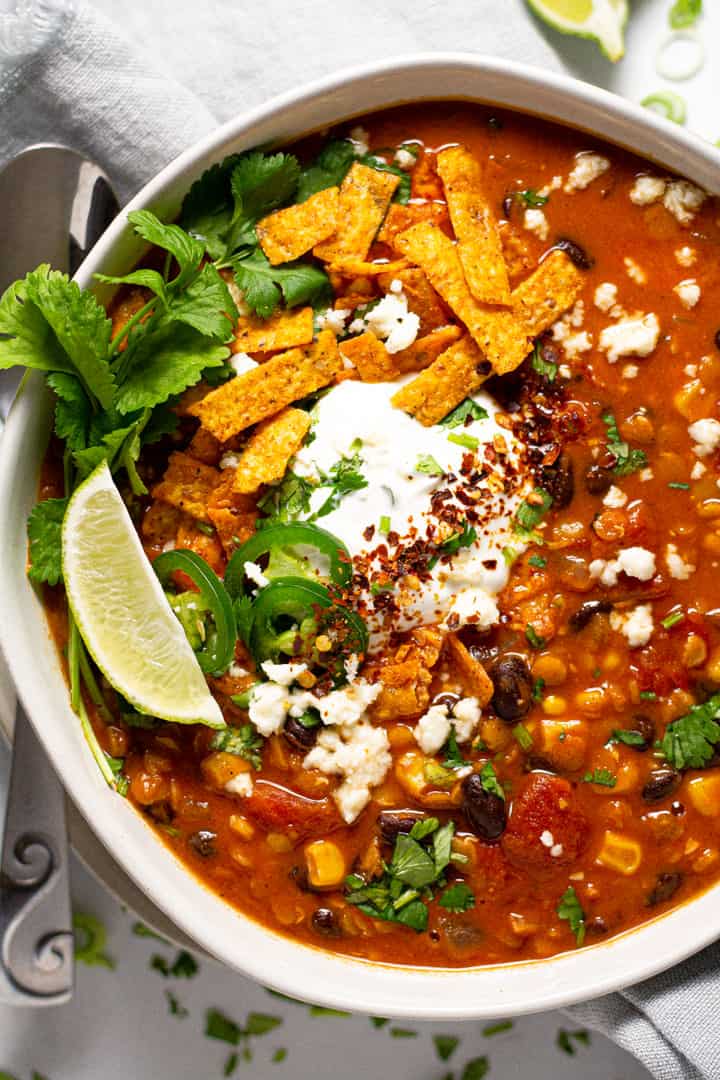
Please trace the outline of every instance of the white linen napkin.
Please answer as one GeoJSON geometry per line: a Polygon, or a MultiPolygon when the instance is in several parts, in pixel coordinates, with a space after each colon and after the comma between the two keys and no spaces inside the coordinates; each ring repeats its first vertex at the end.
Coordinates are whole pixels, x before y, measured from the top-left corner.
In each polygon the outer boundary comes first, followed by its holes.
{"type": "MultiPolygon", "coordinates": [[[[0,164],[39,140],[66,143],[97,161],[107,172],[123,202],[175,156],[219,123],[278,93],[351,64],[393,55],[445,50],[482,52],[556,70],[563,66],[529,16],[523,0],[323,0],[264,0],[256,4],[227,0],[176,0],[172,2],[95,0],[91,8],[80,1],[62,17],[53,36],[21,61],[0,60],[0,164]]],[[[719,1080],[720,1069],[720,949],[712,947],[671,971],[627,990],[566,1010],[573,1020],[600,1030],[637,1056],[658,1080],[719,1080]]],[[[63,0],[41,0],[62,10],[63,0]]]]}

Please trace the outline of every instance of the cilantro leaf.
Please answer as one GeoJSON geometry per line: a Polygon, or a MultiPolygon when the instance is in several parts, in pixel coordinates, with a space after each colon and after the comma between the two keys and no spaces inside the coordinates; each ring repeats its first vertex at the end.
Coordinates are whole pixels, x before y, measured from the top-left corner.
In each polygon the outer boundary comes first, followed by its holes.
{"type": "Polygon", "coordinates": [[[260,752],[264,744],[264,740],[256,731],[252,724],[245,724],[238,727],[230,726],[216,732],[211,740],[211,748],[241,757],[249,762],[255,770],[260,770],[262,766],[262,757],[260,752]]]}
{"type": "Polygon", "coordinates": [[[465,424],[469,421],[476,420],[487,419],[489,414],[485,408],[477,404],[472,398],[468,397],[443,418],[439,423],[439,426],[451,429],[465,424]]]}
{"type": "MultiPolygon", "coordinates": [[[[123,428],[118,428],[102,436],[98,443],[75,452],[73,458],[82,478],[88,475],[103,461],[107,461],[111,471],[115,471],[121,454],[127,440],[136,434],[139,421],[135,422],[123,428]]],[[[139,443],[133,458],[135,461],[139,453],[139,443]]]]}
{"type": "MultiPolygon", "coordinates": [[[[296,520],[301,514],[310,512],[310,498],[315,486],[304,478],[289,471],[279,484],[271,485],[258,503],[258,508],[268,517],[264,524],[296,520]]],[[[262,527],[262,520],[257,526],[262,527]]]]}
{"type": "Polygon", "coordinates": [[[415,822],[412,827],[409,834],[412,838],[419,841],[431,835],[440,827],[439,819],[430,816],[429,818],[421,819],[415,822]]]}
{"type": "Polygon", "coordinates": [[[166,282],[162,275],[156,270],[141,268],[123,276],[112,276],[100,274],[93,275],[97,280],[105,284],[128,284],[146,288],[164,300],[166,296],[166,282]]]}
{"type": "Polygon", "coordinates": [[[204,369],[220,366],[229,354],[228,348],[205,337],[189,326],[175,325],[160,320],[153,332],[145,335],[135,351],[132,369],[118,390],[116,406],[120,413],[126,414],[142,408],[152,408],[196,383],[200,378],[204,369]]]}
{"type": "Polygon", "coordinates": [[[552,496],[541,487],[536,487],[531,496],[520,505],[515,517],[515,531],[523,536],[533,532],[551,506],[553,501],[552,496]]]}
{"type": "Polygon", "coordinates": [[[241,155],[233,169],[230,178],[230,185],[234,203],[234,209],[227,238],[227,250],[229,254],[242,245],[252,245],[256,243],[255,225],[259,219],[292,199],[297,188],[300,172],[299,164],[294,155],[283,153],[268,155],[258,150],[241,155]]]}
{"type": "Polygon", "coordinates": [[[452,841],[455,831],[455,825],[453,821],[449,821],[434,833],[432,837],[432,843],[433,857],[435,865],[435,874],[439,877],[450,862],[452,841]]]}
{"type": "Polygon", "coordinates": [[[415,471],[419,473],[434,476],[443,475],[445,471],[441,465],[437,462],[435,458],[428,454],[423,454],[418,457],[415,467],[415,471]]]}
{"type": "Polygon", "coordinates": [[[234,1046],[238,1045],[242,1032],[238,1024],[217,1009],[209,1009],[206,1013],[205,1033],[206,1037],[217,1039],[234,1046]]]}
{"type": "Polygon", "coordinates": [[[466,1064],[460,1080],[484,1080],[484,1077],[489,1073],[490,1065],[487,1056],[483,1056],[472,1059],[466,1064]]]}
{"type": "Polygon", "coordinates": [[[549,200],[549,196],[541,195],[535,189],[529,188],[527,189],[515,192],[515,198],[523,203],[525,207],[532,208],[543,207],[549,200]]]}
{"type": "Polygon", "coordinates": [[[612,735],[612,739],[625,745],[633,747],[646,746],[646,737],[640,731],[625,729],[614,729],[612,735]]]}
{"type": "Polygon", "coordinates": [[[674,30],[683,29],[692,26],[697,20],[702,12],[702,0],[676,0],[669,13],[669,21],[670,27],[674,30]]]}
{"type": "Polygon", "coordinates": [[[50,373],[47,377],[47,383],[54,391],[57,397],[55,409],[55,431],[58,437],[64,440],[71,451],[83,449],[87,444],[93,413],[92,405],[80,381],[75,375],[59,371],[50,373]]]}
{"type": "Polygon", "coordinates": [[[569,886],[558,902],[557,913],[560,919],[568,922],[571,931],[575,936],[577,944],[579,947],[584,943],[586,929],[585,922],[585,915],[573,886],[569,886]]]}
{"type": "Polygon", "coordinates": [[[667,761],[676,769],[699,768],[705,767],[713,757],[720,740],[720,692],[709,698],[704,704],[693,706],[687,714],[670,723],[661,742],[662,751],[667,761]]]}
{"type": "Polygon", "coordinates": [[[557,363],[546,359],[543,347],[541,343],[537,342],[533,351],[531,359],[531,364],[534,371],[551,383],[555,381],[558,371],[558,367],[557,363]]]}
{"type": "Polygon", "coordinates": [[[647,465],[647,457],[644,451],[637,449],[631,449],[628,443],[621,438],[614,414],[609,409],[602,414],[602,418],[607,430],[607,448],[610,454],[616,459],[612,471],[619,476],[627,476],[647,465]]]}
{"type": "Polygon", "coordinates": [[[74,368],[57,341],[49,324],[39,309],[29,300],[26,279],[10,284],[0,299],[0,370],[20,366],[47,371],[73,372],[74,368]]]}
{"type": "Polygon", "coordinates": [[[471,546],[476,541],[477,537],[476,529],[465,519],[462,531],[454,533],[439,545],[440,549],[444,553],[450,555],[454,555],[462,548],[471,546]]]}
{"type": "Polygon", "coordinates": [[[256,1012],[250,1012],[245,1025],[244,1035],[255,1036],[263,1035],[282,1025],[283,1021],[281,1017],[274,1016],[267,1014],[256,1012]]]}
{"type": "Polygon", "coordinates": [[[495,795],[505,801],[505,792],[497,777],[494,767],[491,761],[487,761],[483,766],[479,774],[484,791],[495,795]]]}
{"type": "Polygon", "coordinates": [[[583,782],[587,783],[591,783],[610,788],[616,787],[617,782],[617,777],[608,768],[596,768],[591,772],[587,772],[582,778],[583,782]]]}
{"type": "Polygon", "coordinates": [[[224,256],[227,247],[223,239],[229,227],[233,214],[233,202],[231,194],[230,179],[233,171],[242,156],[234,153],[206,170],[191,187],[182,204],[180,225],[192,235],[202,241],[210,256],[215,259],[224,256]]]}
{"type": "Polygon", "coordinates": [[[457,882],[449,887],[440,897],[438,901],[439,905],[448,910],[454,913],[461,913],[475,908],[475,895],[465,882],[457,882]]]}
{"type": "Polygon", "coordinates": [[[181,271],[174,283],[178,288],[187,283],[199,269],[204,255],[204,248],[202,243],[179,226],[174,224],[164,224],[152,211],[141,210],[128,213],[128,220],[139,235],[149,243],[169,252],[176,260],[181,271]]]}
{"type": "Polygon", "coordinates": [[[215,267],[210,264],[206,264],[195,279],[183,290],[176,295],[171,295],[167,304],[167,312],[170,318],[187,324],[205,336],[225,342],[232,336],[232,331],[237,318],[237,310],[227,285],[215,267]]]}
{"type": "Polygon", "coordinates": [[[326,273],[318,267],[308,263],[297,262],[273,267],[261,249],[256,248],[249,254],[232,260],[232,266],[237,284],[242,291],[245,303],[264,320],[270,317],[283,299],[288,308],[330,297],[331,287],[326,273]]]}
{"type": "Polygon", "coordinates": [[[443,748],[444,754],[443,765],[448,768],[460,768],[469,763],[463,757],[458,745],[455,724],[451,724],[448,738],[443,748]]]}
{"type": "Polygon", "coordinates": [[[446,1035],[434,1035],[433,1040],[439,1059],[446,1062],[452,1056],[460,1041],[458,1037],[446,1035]]]}
{"type": "Polygon", "coordinates": [[[397,912],[394,920],[418,932],[423,932],[427,929],[428,919],[428,910],[425,904],[421,900],[417,899],[407,904],[397,912]]]}
{"type": "Polygon", "coordinates": [[[559,1029],[556,1038],[556,1046],[571,1057],[578,1051],[572,1041],[573,1040],[585,1046],[589,1045],[590,1039],[590,1033],[586,1030],[582,1029],[575,1031],[568,1031],[564,1029],[559,1029]]]}
{"type": "Polygon", "coordinates": [[[329,469],[328,474],[322,476],[320,487],[331,487],[331,493],[325,501],[315,513],[312,518],[319,518],[327,515],[337,508],[342,498],[351,492],[363,489],[368,486],[368,482],[360,471],[363,461],[358,451],[348,457],[344,457],[329,469]]]}
{"type": "Polygon", "coordinates": [[[430,884],[437,875],[436,865],[434,860],[420,844],[409,836],[404,834],[399,834],[397,840],[390,869],[393,876],[402,882],[418,889],[430,884]]]}
{"type": "Polygon", "coordinates": [[[27,574],[33,581],[56,585],[62,578],[61,526],[68,503],[68,498],[44,500],[33,507],[28,520],[28,531],[31,565],[27,574]]]}
{"type": "Polygon", "coordinates": [[[297,201],[301,203],[314,194],[329,187],[335,186],[341,183],[355,159],[355,150],[353,144],[348,140],[330,140],[322,149],[312,165],[305,167],[300,176],[297,193],[297,201]]]}

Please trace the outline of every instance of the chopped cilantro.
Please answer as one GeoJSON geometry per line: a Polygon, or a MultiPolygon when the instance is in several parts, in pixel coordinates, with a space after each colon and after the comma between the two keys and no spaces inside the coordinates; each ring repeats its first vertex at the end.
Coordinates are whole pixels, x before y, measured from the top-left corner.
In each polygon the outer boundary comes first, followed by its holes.
{"type": "Polygon", "coordinates": [[[445,471],[441,465],[437,462],[435,458],[428,454],[423,454],[418,457],[415,467],[415,471],[419,473],[434,476],[443,475],[445,471]]]}
{"type": "Polygon", "coordinates": [[[271,485],[258,502],[258,508],[270,519],[267,524],[296,520],[301,515],[310,512],[310,498],[314,489],[314,485],[304,478],[289,471],[279,484],[271,485]]]}
{"type": "Polygon", "coordinates": [[[449,428],[454,428],[462,425],[466,425],[469,421],[487,419],[489,415],[486,409],[476,403],[473,399],[468,397],[449,413],[440,421],[439,426],[449,428]]]}
{"type": "Polygon", "coordinates": [[[434,1035],[433,1040],[438,1057],[443,1061],[449,1060],[459,1044],[459,1038],[454,1036],[446,1035],[434,1035]]]}
{"type": "Polygon", "coordinates": [[[684,612],[680,611],[676,611],[671,613],[663,619],[661,620],[661,624],[664,629],[670,629],[684,620],[685,616],[684,612]]]}
{"type": "Polygon", "coordinates": [[[480,444],[480,440],[477,438],[467,434],[458,434],[452,433],[447,436],[447,440],[452,443],[473,451],[477,450],[480,444]]]}
{"type": "Polygon", "coordinates": [[[506,1020],[488,1025],[482,1029],[482,1035],[485,1037],[491,1037],[498,1034],[503,1033],[512,1029],[514,1025],[513,1020],[506,1020]]]}
{"type": "Polygon", "coordinates": [[[413,824],[409,834],[415,840],[420,841],[431,835],[439,829],[440,825],[439,819],[432,817],[421,819],[413,824]]]}
{"type": "Polygon", "coordinates": [[[249,723],[239,726],[228,726],[218,731],[213,735],[210,745],[211,749],[220,751],[243,758],[249,762],[255,770],[260,770],[262,766],[262,757],[261,752],[264,745],[264,740],[257,732],[253,725],[249,723]]]}
{"type": "Polygon", "coordinates": [[[531,647],[538,650],[543,648],[545,644],[545,640],[542,636],[538,635],[532,624],[526,624],[525,634],[526,638],[531,647]]]}
{"type": "Polygon", "coordinates": [[[537,677],[534,682],[532,692],[532,697],[535,702],[541,702],[545,688],[545,680],[541,677],[537,677]]]}
{"type": "Polygon", "coordinates": [[[389,1021],[388,1018],[372,1016],[370,1018],[372,1024],[375,1028],[379,1029],[387,1025],[389,1021]]]}
{"type": "Polygon", "coordinates": [[[132,927],[132,933],[137,936],[151,938],[159,941],[167,945],[171,944],[167,940],[148,927],[140,921],[136,921],[132,927]]]}
{"type": "Polygon", "coordinates": [[[584,1029],[573,1031],[568,1031],[564,1029],[559,1029],[556,1039],[556,1046],[565,1053],[571,1056],[576,1053],[576,1047],[573,1043],[578,1043],[587,1046],[590,1042],[590,1033],[584,1029]]]}
{"type": "Polygon", "coordinates": [[[386,535],[390,532],[391,528],[391,521],[390,516],[384,515],[380,517],[378,529],[382,535],[386,535]]]}
{"type": "Polygon", "coordinates": [[[483,790],[490,794],[494,794],[505,801],[505,792],[497,777],[494,767],[491,761],[487,761],[483,766],[479,774],[481,781],[483,790]]]}
{"type": "Polygon", "coordinates": [[[670,27],[674,30],[684,29],[693,25],[697,20],[702,12],[702,0],[676,0],[669,12],[669,21],[670,27]]]}
{"type": "Polygon", "coordinates": [[[542,488],[537,487],[529,498],[520,505],[515,517],[515,530],[519,535],[528,536],[532,534],[552,504],[553,500],[551,495],[542,488]]]}
{"type": "Polygon", "coordinates": [[[690,483],[684,482],[675,481],[673,482],[669,482],[667,486],[672,489],[676,490],[680,490],[687,491],[690,487],[690,483]]]}
{"type": "Polygon", "coordinates": [[[581,947],[584,942],[586,929],[585,922],[585,915],[573,886],[569,886],[558,902],[557,913],[560,919],[568,922],[571,931],[575,936],[577,945],[581,947]]]}
{"type": "Polygon", "coordinates": [[[554,382],[557,376],[558,366],[555,362],[551,361],[545,359],[543,347],[541,343],[537,342],[534,348],[531,359],[531,363],[533,370],[546,379],[550,383],[554,382]]]}
{"type": "Polygon", "coordinates": [[[463,523],[462,531],[456,532],[449,537],[439,545],[441,551],[445,554],[450,555],[454,555],[462,548],[471,546],[477,540],[477,533],[474,527],[473,528],[466,519],[463,523]]]}
{"type": "Polygon", "coordinates": [[[676,769],[703,768],[713,757],[720,742],[720,692],[708,699],[704,704],[693,706],[687,714],[670,723],[661,742],[661,749],[667,761],[676,769]]]}
{"type": "Polygon", "coordinates": [[[616,787],[617,781],[617,777],[608,768],[596,768],[591,772],[587,772],[582,779],[584,783],[591,783],[610,788],[616,787]]]}
{"type": "Polygon", "coordinates": [[[244,1035],[255,1036],[263,1035],[275,1029],[283,1023],[282,1018],[263,1013],[251,1012],[248,1016],[245,1027],[244,1035]]]}
{"type": "Polygon", "coordinates": [[[319,1005],[310,1005],[309,1010],[310,1015],[314,1017],[319,1017],[323,1016],[330,1017],[346,1018],[352,1016],[349,1012],[319,1005]]]}
{"type": "Polygon", "coordinates": [[[75,960],[90,966],[102,966],[113,970],[116,965],[115,960],[104,952],[107,939],[107,933],[106,929],[100,920],[89,914],[76,911],[73,915],[73,927],[75,934],[75,960]]]}
{"type": "Polygon", "coordinates": [[[413,1038],[417,1037],[418,1033],[410,1029],[395,1027],[389,1029],[390,1036],[394,1038],[413,1038]]]}
{"type": "Polygon", "coordinates": [[[438,901],[440,906],[454,913],[461,913],[475,908],[475,896],[471,889],[463,882],[457,882],[446,889],[440,897],[438,901]]]}
{"type": "Polygon", "coordinates": [[[269,318],[276,310],[282,299],[288,308],[304,304],[319,304],[331,300],[332,293],[329,279],[323,270],[309,263],[296,262],[274,267],[259,247],[250,253],[234,259],[230,262],[238,287],[242,290],[245,303],[263,319],[269,318]]]}
{"type": "Polygon", "coordinates": [[[463,757],[458,745],[455,724],[451,724],[448,738],[443,748],[444,757],[443,764],[446,768],[460,768],[469,763],[463,757]]]}
{"type": "Polygon", "coordinates": [[[363,461],[356,449],[351,456],[342,458],[330,468],[329,473],[321,475],[320,487],[331,487],[331,493],[317,511],[311,517],[318,518],[325,516],[335,510],[344,496],[351,492],[363,489],[368,486],[368,482],[360,471],[363,461]]]}
{"type": "Polygon", "coordinates": [[[285,1060],[287,1057],[288,1052],[286,1048],[279,1048],[274,1051],[271,1059],[273,1063],[279,1063],[285,1060]]]}
{"type": "Polygon", "coordinates": [[[507,546],[502,549],[503,558],[507,566],[512,566],[519,556],[521,552],[511,547],[507,546]]]}
{"type": "Polygon", "coordinates": [[[633,747],[644,746],[646,741],[645,737],[638,731],[623,729],[614,729],[612,735],[612,739],[625,745],[633,747]]]}
{"type": "Polygon", "coordinates": [[[525,725],[520,722],[512,728],[512,733],[522,750],[529,751],[533,746],[533,739],[531,734],[525,726],[525,725]]]}
{"type": "Polygon", "coordinates": [[[530,188],[515,192],[515,198],[522,202],[527,208],[537,208],[546,205],[549,200],[549,196],[541,195],[535,189],[530,188]]]}
{"type": "Polygon", "coordinates": [[[206,1011],[205,1036],[222,1041],[234,1046],[238,1046],[242,1033],[241,1028],[231,1019],[217,1009],[212,1008],[206,1011]]]}
{"type": "Polygon", "coordinates": [[[488,1073],[490,1068],[489,1060],[485,1055],[471,1060],[465,1065],[461,1076],[461,1080],[483,1080],[488,1073]]]}
{"type": "Polygon", "coordinates": [[[647,457],[644,451],[637,449],[631,449],[628,443],[621,438],[614,415],[609,409],[602,414],[602,418],[607,430],[607,449],[616,460],[612,471],[619,476],[627,476],[647,465],[647,457]]]}
{"type": "Polygon", "coordinates": [[[223,1071],[223,1077],[230,1077],[235,1071],[239,1062],[239,1058],[238,1053],[234,1052],[230,1054],[226,1060],[223,1071]]]}
{"type": "Polygon", "coordinates": [[[528,561],[531,566],[538,569],[544,569],[547,565],[547,559],[544,557],[537,554],[532,554],[528,561]]]}
{"type": "Polygon", "coordinates": [[[189,1015],[188,1009],[181,1005],[178,998],[170,991],[166,989],[165,994],[168,1005],[168,1010],[170,1014],[179,1018],[183,1019],[189,1015]]]}
{"type": "Polygon", "coordinates": [[[639,699],[647,701],[657,701],[657,694],[652,691],[641,691],[639,694],[639,699]]]}

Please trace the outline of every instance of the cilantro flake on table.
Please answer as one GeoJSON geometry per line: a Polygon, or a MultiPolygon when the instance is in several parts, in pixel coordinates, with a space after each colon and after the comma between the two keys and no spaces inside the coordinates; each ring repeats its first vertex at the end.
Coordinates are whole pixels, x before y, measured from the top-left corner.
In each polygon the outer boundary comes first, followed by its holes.
{"type": "Polygon", "coordinates": [[[390,1027],[389,1032],[390,1036],[394,1038],[415,1038],[418,1036],[418,1032],[410,1029],[398,1027],[390,1027]]]}
{"type": "Polygon", "coordinates": [[[720,743],[720,692],[711,697],[703,704],[693,706],[688,713],[668,724],[660,745],[664,758],[676,769],[703,768],[712,760],[720,743]]]}
{"type": "Polygon", "coordinates": [[[188,1009],[182,1005],[176,995],[171,990],[166,990],[165,994],[168,1005],[168,1010],[171,1016],[175,1016],[180,1019],[186,1018],[189,1014],[188,1009]]]}
{"type": "Polygon", "coordinates": [[[482,1035],[485,1037],[491,1037],[512,1030],[514,1023],[512,1020],[505,1020],[494,1023],[485,1026],[482,1030],[482,1035]]]}
{"type": "Polygon", "coordinates": [[[602,414],[602,420],[607,430],[607,448],[609,452],[615,459],[615,463],[612,467],[612,471],[618,476],[626,476],[647,466],[647,456],[644,451],[637,449],[631,449],[628,443],[621,438],[615,417],[611,410],[605,410],[602,414]]]}
{"type": "Polygon", "coordinates": [[[288,1052],[286,1048],[277,1048],[274,1052],[271,1059],[273,1063],[279,1063],[283,1061],[287,1058],[288,1052]]]}
{"type": "Polygon", "coordinates": [[[560,919],[568,922],[571,931],[575,936],[576,942],[579,947],[584,943],[586,928],[585,914],[573,886],[569,886],[558,902],[557,913],[560,919]]]}
{"type": "Polygon", "coordinates": [[[239,1045],[242,1031],[237,1023],[217,1009],[213,1008],[206,1011],[205,1026],[205,1036],[222,1041],[234,1046],[239,1045]]]}
{"type": "Polygon", "coordinates": [[[319,1005],[311,1004],[309,1007],[309,1012],[312,1017],[329,1017],[346,1018],[352,1015],[347,1011],[319,1005]]]}
{"type": "Polygon", "coordinates": [[[490,1067],[489,1059],[485,1056],[481,1056],[470,1060],[465,1066],[461,1075],[461,1080],[484,1080],[484,1077],[488,1074],[490,1067]]]}
{"type": "Polygon", "coordinates": [[[577,1051],[576,1043],[587,1047],[590,1043],[590,1033],[584,1029],[570,1031],[560,1028],[556,1037],[556,1044],[559,1049],[570,1056],[574,1056],[577,1051]]]}
{"type": "Polygon", "coordinates": [[[112,970],[116,967],[116,960],[104,952],[107,940],[107,930],[99,919],[87,913],[79,912],[73,912],[73,928],[75,936],[75,960],[90,966],[102,966],[112,970]]]}
{"type": "Polygon", "coordinates": [[[458,1037],[449,1035],[438,1034],[433,1036],[433,1041],[436,1052],[441,1061],[448,1061],[458,1046],[460,1041],[458,1037]]]}

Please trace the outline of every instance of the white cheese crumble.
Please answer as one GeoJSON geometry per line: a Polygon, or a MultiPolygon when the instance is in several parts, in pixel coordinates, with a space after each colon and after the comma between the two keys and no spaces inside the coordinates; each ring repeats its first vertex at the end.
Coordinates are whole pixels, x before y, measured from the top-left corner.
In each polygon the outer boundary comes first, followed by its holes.
{"type": "Polygon", "coordinates": [[[289,695],[287,687],[273,682],[266,682],[255,685],[251,690],[248,712],[250,720],[260,734],[267,737],[280,731],[284,725],[289,704],[289,695]]]}
{"type": "Polygon", "coordinates": [[[416,156],[410,151],[400,146],[395,152],[394,159],[395,163],[403,170],[409,170],[414,167],[416,160],[416,156]]]}
{"type": "Polygon", "coordinates": [[[552,848],[555,843],[554,837],[552,833],[548,830],[544,830],[541,834],[539,839],[542,845],[549,849],[552,848]]]}
{"type": "Polygon", "coordinates": [[[627,364],[623,366],[622,373],[622,377],[626,379],[633,379],[637,377],[639,373],[639,369],[638,365],[634,364],[627,364]]]}
{"type": "Polygon", "coordinates": [[[698,480],[706,473],[707,469],[705,465],[701,461],[697,461],[694,465],[691,471],[691,480],[698,480]]]}
{"type": "Polygon", "coordinates": [[[252,370],[258,366],[257,362],[252,359],[246,352],[239,352],[230,356],[228,362],[237,376],[252,370]]]}
{"type": "Polygon", "coordinates": [[[346,321],[352,313],[352,309],[338,309],[328,308],[324,312],[317,314],[315,320],[318,330],[331,330],[337,335],[344,333],[346,321]]]}
{"type": "Polygon", "coordinates": [[[302,674],[307,670],[307,666],[304,662],[295,664],[289,663],[280,664],[269,661],[264,661],[261,665],[263,671],[269,680],[283,687],[289,687],[302,674]]]}
{"type": "Polygon", "coordinates": [[[449,737],[451,725],[447,704],[432,705],[425,714],[418,720],[414,730],[415,739],[423,752],[430,755],[437,753],[449,737]]]}
{"type": "Polygon", "coordinates": [[[647,467],[641,471],[638,475],[641,482],[647,482],[651,481],[654,477],[654,473],[651,467],[647,467]]]}
{"type": "Polygon", "coordinates": [[[614,560],[594,559],[589,565],[589,570],[591,577],[597,578],[604,587],[612,587],[617,584],[619,572],[623,572],[642,581],[650,580],[655,574],[656,570],[655,555],[649,550],[636,546],[620,550],[614,560]]]}
{"type": "Polygon", "coordinates": [[[343,664],[347,680],[349,683],[353,683],[357,678],[360,662],[359,658],[357,654],[352,654],[345,659],[343,664]]]}
{"type": "Polygon", "coordinates": [[[696,421],[688,426],[688,432],[695,445],[692,448],[695,455],[702,458],[707,456],[714,452],[720,444],[720,421],[712,418],[704,418],[696,421]]]}
{"type": "Polygon", "coordinates": [[[481,717],[481,709],[477,698],[473,697],[460,699],[453,707],[453,716],[457,739],[460,744],[471,741],[481,717]]]}
{"type": "MultiPolygon", "coordinates": [[[[458,593],[453,602],[445,622],[450,618],[456,630],[458,625],[469,625],[481,631],[488,629],[499,621],[499,611],[495,600],[482,588],[467,588],[458,593]]],[[[448,582],[452,582],[455,573],[451,571],[447,576],[448,582]]]]}
{"type": "Polygon", "coordinates": [[[697,258],[695,249],[694,249],[686,245],[675,251],[675,258],[679,265],[686,268],[690,267],[695,263],[697,258]]]}
{"type": "Polygon", "coordinates": [[[673,292],[678,296],[681,302],[686,309],[691,309],[696,306],[700,299],[701,295],[701,291],[700,287],[695,279],[685,279],[673,287],[673,292]]]}
{"type": "Polygon", "coordinates": [[[660,178],[646,175],[637,177],[630,192],[630,199],[635,205],[642,206],[646,206],[658,201],[662,198],[665,192],[666,185],[666,181],[660,178]]]}
{"type": "Polygon", "coordinates": [[[246,668],[234,661],[233,660],[228,669],[228,674],[232,677],[237,678],[249,675],[250,673],[246,668]]]}
{"type": "Polygon", "coordinates": [[[523,221],[523,225],[526,230],[532,232],[542,241],[547,241],[549,234],[549,223],[545,214],[542,210],[530,208],[525,210],[523,221]]]}
{"type": "Polygon", "coordinates": [[[654,312],[637,317],[624,319],[601,330],[599,345],[600,349],[606,352],[609,363],[615,363],[621,356],[648,356],[656,348],[660,333],[660,324],[654,312]]]}
{"type": "Polygon", "coordinates": [[[612,629],[621,632],[626,638],[631,648],[641,647],[647,644],[654,630],[654,626],[651,603],[635,606],[632,612],[628,613],[610,612],[610,624],[612,629]]]}
{"type": "Polygon", "coordinates": [[[243,567],[245,576],[259,588],[263,588],[269,584],[269,580],[258,564],[252,561],[245,561],[243,567]]]}
{"type": "Polygon", "coordinates": [[[574,166],[568,177],[563,190],[567,193],[585,189],[596,179],[610,168],[610,160],[598,154],[590,152],[582,152],[576,156],[574,166]]]}
{"type": "Polygon", "coordinates": [[[169,540],[163,545],[162,550],[163,553],[170,551],[175,550],[176,546],[176,540],[169,540]]]}
{"type": "Polygon", "coordinates": [[[239,774],[230,780],[225,785],[224,790],[231,794],[243,797],[247,797],[251,795],[253,791],[254,784],[252,776],[249,772],[245,772],[239,774]]]}
{"type": "Polygon", "coordinates": [[[666,549],[665,557],[667,566],[671,576],[678,580],[687,580],[694,573],[696,569],[695,565],[685,561],[680,555],[676,544],[668,543],[666,549]]]}
{"type": "Polygon", "coordinates": [[[625,266],[626,272],[630,278],[638,284],[647,284],[647,275],[643,268],[633,259],[627,255],[623,260],[625,266]]]}
{"type": "Polygon", "coordinates": [[[594,303],[597,308],[604,312],[608,312],[617,303],[618,286],[609,282],[604,282],[596,287],[594,295],[594,303]]]}
{"type": "Polygon", "coordinates": [[[609,508],[622,508],[627,502],[627,496],[617,485],[612,485],[603,498],[603,505],[609,508]]]}
{"type": "Polygon", "coordinates": [[[363,721],[355,726],[338,730],[323,730],[319,732],[316,745],[305,757],[303,764],[306,769],[316,769],[327,775],[338,775],[343,781],[333,793],[333,797],[345,822],[349,824],[354,821],[370,800],[371,789],[383,781],[392,763],[387,733],[384,729],[363,721]]]}
{"type": "Polygon", "coordinates": [[[686,364],[683,370],[685,374],[691,378],[696,378],[698,371],[698,364],[686,364]]]}
{"type": "Polygon", "coordinates": [[[366,129],[359,125],[349,131],[349,138],[354,144],[355,151],[358,156],[365,156],[369,151],[369,135],[366,129]]]}
{"type": "Polygon", "coordinates": [[[703,190],[686,180],[675,180],[669,182],[666,187],[663,198],[663,205],[676,219],[681,224],[687,224],[691,223],[695,215],[699,211],[708,195],[703,190]]]}
{"type": "Polygon", "coordinates": [[[351,333],[360,333],[369,330],[385,343],[388,353],[393,354],[408,348],[415,340],[419,331],[420,319],[416,313],[409,311],[405,293],[390,292],[377,305],[353,321],[349,328],[351,333]]]}
{"type": "Polygon", "coordinates": [[[356,681],[323,697],[317,697],[310,692],[297,692],[292,695],[289,708],[290,715],[297,717],[309,708],[315,708],[319,713],[324,725],[350,727],[362,721],[367,709],[377,698],[383,689],[381,683],[371,684],[361,678],[356,681]]]}

